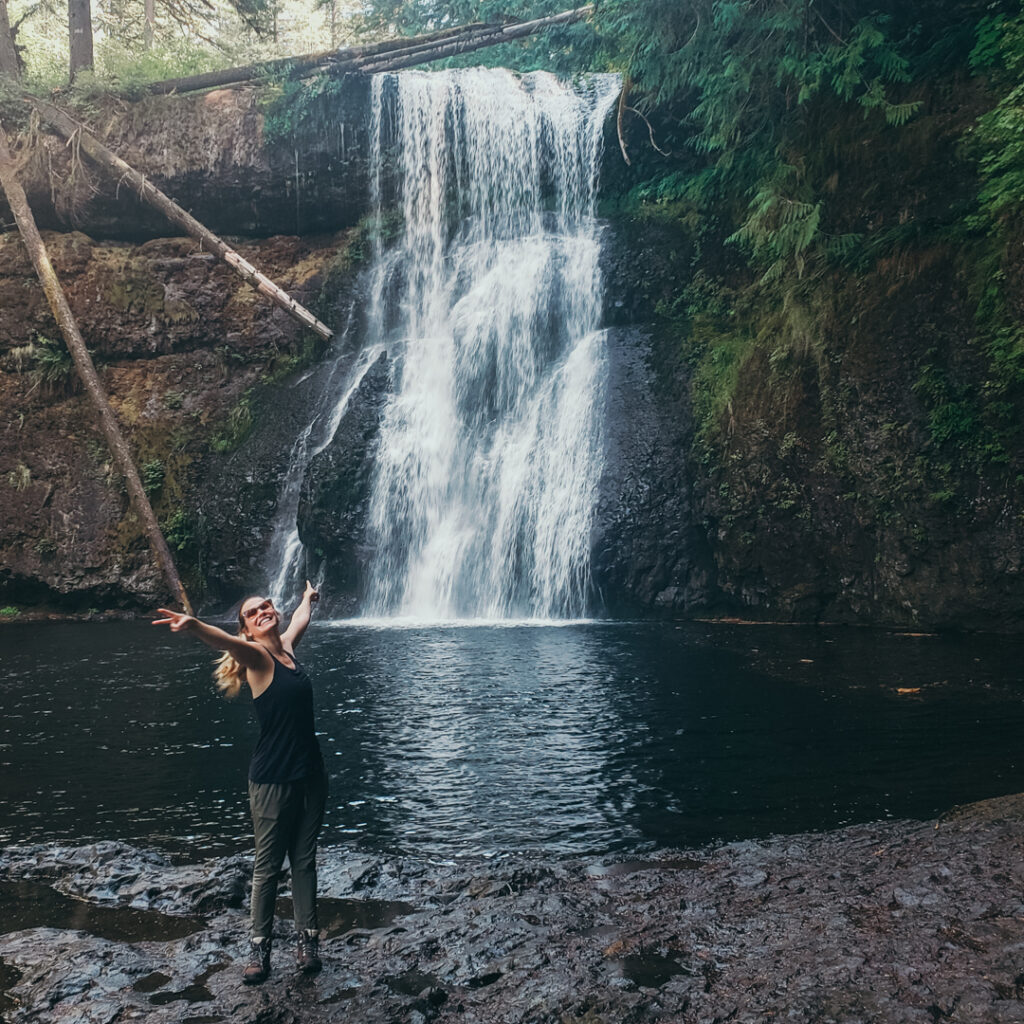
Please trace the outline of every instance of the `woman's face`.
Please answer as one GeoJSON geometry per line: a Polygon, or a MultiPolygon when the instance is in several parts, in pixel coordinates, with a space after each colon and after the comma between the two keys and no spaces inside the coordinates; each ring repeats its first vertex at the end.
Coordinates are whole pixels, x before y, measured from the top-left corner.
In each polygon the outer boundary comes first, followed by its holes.
{"type": "Polygon", "coordinates": [[[253,597],[245,600],[242,605],[239,614],[245,635],[252,639],[258,639],[275,630],[280,622],[280,616],[269,598],[253,597]]]}

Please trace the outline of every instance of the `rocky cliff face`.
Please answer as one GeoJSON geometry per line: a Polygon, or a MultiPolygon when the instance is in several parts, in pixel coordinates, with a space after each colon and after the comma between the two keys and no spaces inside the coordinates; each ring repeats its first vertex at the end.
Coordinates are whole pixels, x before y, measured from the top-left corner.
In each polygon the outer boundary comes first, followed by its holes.
{"type": "MultiPolygon", "coordinates": [[[[81,233],[47,236],[50,253],[117,414],[131,440],[143,480],[191,591],[201,598],[211,578],[221,587],[241,586],[268,527],[265,516],[275,499],[274,484],[291,443],[286,430],[267,435],[277,423],[281,404],[270,398],[275,380],[314,358],[318,349],[288,318],[188,239],[156,239],[141,245],[95,242],[81,233]],[[244,448],[258,438],[259,451],[244,448]]],[[[42,605],[61,610],[140,608],[163,598],[164,590],[86,397],[77,390],[73,371],[18,236],[0,234],[0,483],[0,602],[16,606],[42,605]]],[[[319,304],[324,282],[344,260],[351,234],[310,240],[280,237],[239,249],[304,303],[319,304]]]]}
{"type": "Polygon", "coordinates": [[[330,606],[335,613],[349,616],[356,613],[367,582],[367,572],[372,553],[367,546],[366,527],[373,468],[383,407],[391,386],[390,364],[385,352],[367,372],[349,403],[332,441],[309,465],[305,478],[298,511],[299,536],[307,549],[312,552],[327,591],[331,594],[330,606]]]}
{"type": "MultiPolygon", "coordinates": [[[[664,513],[640,526],[627,516],[605,535],[617,538],[618,556],[595,550],[596,564],[628,566],[658,585],[621,575],[612,593],[687,614],[718,614],[773,621],[830,621],[929,629],[956,628],[1018,632],[1024,611],[1024,444],[1024,394],[999,380],[978,328],[977,272],[963,251],[947,245],[885,261],[859,276],[828,276],[803,289],[804,308],[781,310],[749,286],[714,292],[698,279],[702,263],[686,259],[687,242],[677,229],[657,222],[619,223],[607,253],[609,320],[646,323],[645,340],[628,347],[638,385],[622,402],[610,472],[635,476],[646,506],[664,513]],[[663,311],[687,292],[692,304],[683,317],[663,311]]],[[[1020,295],[1021,273],[1011,250],[999,271],[1009,296],[1020,295]]]]}
{"type": "MultiPolygon", "coordinates": [[[[368,78],[346,75],[323,90],[295,83],[284,96],[273,88],[237,88],[183,96],[152,97],[130,104],[110,99],[85,119],[103,142],[215,233],[263,238],[278,234],[315,235],[351,227],[367,212],[368,78]]],[[[42,134],[21,174],[39,227],[58,231],[78,230],[94,238],[138,241],[166,236],[171,230],[162,215],[140,201],[129,187],[113,181],[59,137],[42,134]]],[[[0,196],[0,222],[10,223],[9,210],[0,196]]]]}

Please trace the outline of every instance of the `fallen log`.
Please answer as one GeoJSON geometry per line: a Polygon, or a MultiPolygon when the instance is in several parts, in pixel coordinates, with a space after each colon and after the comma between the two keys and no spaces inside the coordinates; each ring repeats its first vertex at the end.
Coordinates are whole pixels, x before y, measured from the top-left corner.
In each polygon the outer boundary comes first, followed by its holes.
{"type": "Polygon", "coordinates": [[[475,23],[446,30],[379,43],[268,61],[240,67],[158,82],[148,86],[147,91],[154,94],[181,93],[242,83],[279,74],[299,78],[325,71],[335,74],[351,73],[368,74],[393,71],[512,41],[553,26],[581,21],[594,11],[593,5],[589,4],[557,14],[511,25],[475,23]]]}
{"type": "Polygon", "coordinates": [[[191,606],[170,551],[145,492],[129,447],[121,431],[105,390],[99,378],[63,289],[54,270],[23,189],[17,178],[16,168],[9,149],[6,133],[0,123],[0,183],[48,300],[51,310],[64,338],[79,376],[98,413],[101,427],[115,462],[125,481],[131,505],[142,523],[151,548],[171,591],[181,602],[188,613],[192,614],[191,606]]]}
{"type": "Polygon", "coordinates": [[[211,252],[220,257],[244,279],[300,323],[329,341],[334,332],[286,292],[249,263],[222,240],[172,200],[144,176],[107,148],[81,124],[55,105],[34,97],[26,96],[26,100],[34,106],[44,120],[69,140],[73,140],[86,155],[120,181],[127,181],[143,201],[153,206],[211,252]]]}
{"type": "Polygon", "coordinates": [[[556,25],[570,24],[583,19],[594,11],[593,5],[588,5],[554,15],[516,24],[495,27],[491,30],[476,37],[464,39],[458,38],[429,45],[409,48],[407,52],[398,52],[379,59],[366,59],[359,62],[358,72],[365,74],[390,72],[459,54],[512,41],[556,25]]]}
{"type": "Polygon", "coordinates": [[[417,36],[279,59],[156,82],[145,87],[145,91],[151,94],[183,93],[222,87],[274,76],[302,77],[327,67],[357,71],[356,61],[375,57],[393,50],[400,50],[411,46],[443,41],[463,34],[493,28],[485,23],[476,23],[417,36]]]}

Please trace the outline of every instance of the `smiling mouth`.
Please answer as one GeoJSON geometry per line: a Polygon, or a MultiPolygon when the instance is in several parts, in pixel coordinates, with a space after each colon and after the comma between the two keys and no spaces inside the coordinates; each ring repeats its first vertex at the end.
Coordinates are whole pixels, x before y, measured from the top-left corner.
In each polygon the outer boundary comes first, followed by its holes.
{"type": "Polygon", "coordinates": [[[269,612],[261,615],[257,618],[257,625],[261,626],[274,621],[274,614],[269,612]]]}

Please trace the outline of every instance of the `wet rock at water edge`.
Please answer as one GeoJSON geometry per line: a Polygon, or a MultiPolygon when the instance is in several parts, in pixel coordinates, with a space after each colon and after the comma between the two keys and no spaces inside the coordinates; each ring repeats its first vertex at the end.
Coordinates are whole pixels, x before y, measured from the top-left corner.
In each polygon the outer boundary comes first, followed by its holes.
{"type": "Polygon", "coordinates": [[[321,853],[324,972],[313,979],[295,973],[287,901],[280,904],[272,977],[256,990],[239,983],[247,920],[234,895],[248,858],[183,867],[115,843],[79,848],[17,847],[0,855],[0,878],[45,883],[81,897],[159,915],[158,905],[184,916],[209,907],[187,935],[136,934],[129,942],[45,923],[0,935],[0,1006],[11,1024],[144,1019],[158,1024],[194,1020],[325,1023],[329,1021],[544,1022],[766,1020],[919,1022],[947,1018],[968,1024],[1008,1024],[1024,1019],[1024,986],[1020,981],[1021,872],[1018,853],[1024,834],[1024,795],[975,804],[932,822],[891,822],[657,855],[648,860],[567,860],[528,854],[440,863],[331,849],[321,853]]]}

